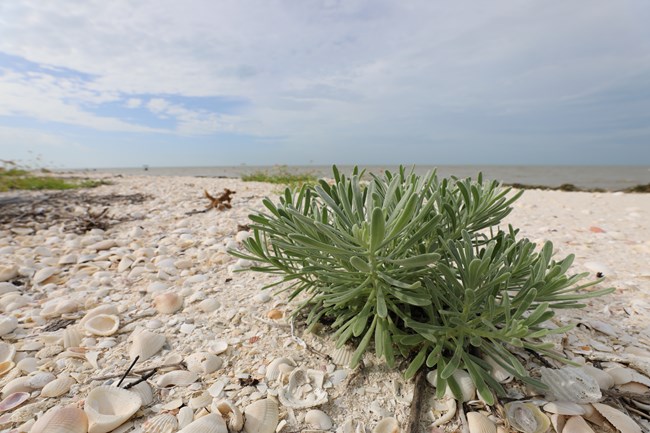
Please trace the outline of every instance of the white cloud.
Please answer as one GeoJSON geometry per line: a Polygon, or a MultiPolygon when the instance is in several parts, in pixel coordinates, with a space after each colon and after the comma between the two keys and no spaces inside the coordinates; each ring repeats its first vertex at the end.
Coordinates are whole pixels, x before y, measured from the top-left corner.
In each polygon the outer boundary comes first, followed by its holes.
{"type": "Polygon", "coordinates": [[[137,108],[141,106],[142,104],[142,100],[138,98],[129,98],[126,102],[125,106],[126,105],[129,108],[137,108]]]}

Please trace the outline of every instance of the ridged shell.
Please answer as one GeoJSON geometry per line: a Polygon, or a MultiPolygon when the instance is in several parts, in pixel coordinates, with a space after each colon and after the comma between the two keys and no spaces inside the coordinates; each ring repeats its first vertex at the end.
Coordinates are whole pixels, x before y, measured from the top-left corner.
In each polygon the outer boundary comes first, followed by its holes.
{"type": "Polygon", "coordinates": [[[149,359],[161,350],[167,340],[164,335],[156,333],[147,330],[143,330],[134,334],[133,341],[129,350],[129,355],[131,359],[135,359],[136,356],[139,356],[139,362],[149,359]]]}
{"type": "Polygon", "coordinates": [[[595,433],[594,431],[581,416],[571,416],[566,422],[563,429],[562,428],[562,433],[595,433]]]}
{"type": "Polygon", "coordinates": [[[468,424],[468,428],[470,433],[496,433],[496,424],[484,415],[478,412],[468,412],[466,415],[468,424]]]}
{"type": "Polygon", "coordinates": [[[120,321],[118,315],[106,314],[99,314],[90,318],[84,325],[84,329],[94,335],[103,336],[109,336],[114,334],[118,330],[120,321]]]}
{"type": "Polygon", "coordinates": [[[211,395],[206,391],[198,391],[191,396],[188,402],[188,405],[191,409],[196,410],[202,408],[207,407],[211,404],[213,399],[211,395]]]}
{"type": "Polygon", "coordinates": [[[348,367],[352,358],[354,351],[347,346],[343,346],[335,349],[331,354],[332,362],[337,365],[341,366],[348,367]]]}
{"type": "Polygon", "coordinates": [[[631,418],[619,410],[607,405],[599,403],[593,403],[592,405],[594,409],[604,416],[607,421],[613,425],[617,429],[621,431],[621,433],[641,433],[641,427],[631,418]]]}
{"type": "Polygon", "coordinates": [[[209,374],[219,369],[223,365],[223,361],[217,356],[213,354],[205,352],[198,352],[190,355],[184,360],[189,371],[202,374],[209,374]]]}
{"type": "Polygon", "coordinates": [[[175,312],[181,309],[183,305],[183,297],[177,293],[171,292],[167,292],[155,296],[153,301],[153,305],[156,310],[160,313],[165,314],[170,314],[175,312]]]}
{"type": "Polygon", "coordinates": [[[584,372],[595,379],[599,386],[601,390],[606,390],[612,388],[614,385],[614,378],[607,372],[595,367],[591,365],[585,365],[581,367],[584,372]]]}
{"type": "Polygon", "coordinates": [[[79,347],[83,338],[83,336],[80,330],[77,326],[68,326],[63,332],[63,344],[65,349],[72,347],[79,347]]]}
{"type": "Polygon", "coordinates": [[[138,395],[130,391],[119,388],[108,386],[100,386],[91,390],[85,400],[84,410],[88,418],[89,426],[88,433],[107,433],[121,425],[129,419],[141,406],[141,400],[138,395]]]}
{"type": "MultiPolygon", "coordinates": [[[[127,389],[136,394],[140,397],[143,406],[148,406],[153,400],[153,391],[151,387],[147,381],[143,381],[127,389]]],[[[123,383],[123,387],[138,380],[138,378],[127,378],[123,383]]]]}
{"type": "Polygon", "coordinates": [[[16,365],[17,368],[22,371],[28,374],[34,372],[38,369],[39,363],[37,359],[33,357],[28,357],[20,360],[16,365]]]}
{"type": "Polygon", "coordinates": [[[6,361],[0,362],[0,377],[4,376],[7,373],[15,367],[15,363],[12,361],[8,360],[6,361]]]}
{"type": "Polygon", "coordinates": [[[8,361],[12,361],[15,355],[16,351],[16,350],[13,344],[8,343],[4,342],[0,342],[0,362],[8,361]]]}
{"type": "Polygon", "coordinates": [[[610,375],[613,379],[615,385],[619,385],[634,382],[640,383],[650,387],[650,378],[647,377],[630,368],[624,367],[615,367],[610,369],[606,370],[606,373],[610,375]]]}
{"type": "Polygon", "coordinates": [[[213,413],[219,412],[226,422],[228,426],[229,431],[233,432],[237,432],[243,429],[244,422],[244,418],[242,413],[235,405],[231,400],[221,400],[213,404],[211,408],[213,413]]]}
{"type": "Polygon", "coordinates": [[[270,383],[273,382],[279,378],[282,372],[279,365],[289,365],[292,369],[296,367],[296,363],[290,358],[281,357],[275,359],[267,366],[265,375],[266,381],[270,383]]]}
{"type": "Polygon", "coordinates": [[[280,401],[284,406],[296,409],[303,409],[318,406],[328,401],[328,394],[323,388],[324,373],[321,371],[306,369],[302,367],[298,367],[290,373],[288,384],[280,389],[278,395],[280,401]]]}
{"type": "Polygon", "coordinates": [[[68,392],[73,384],[77,383],[72,377],[68,376],[61,376],[50,382],[44,386],[42,390],[40,395],[43,397],[58,397],[68,392]]]}
{"type": "Polygon", "coordinates": [[[29,376],[28,375],[29,379],[26,385],[34,389],[42,389],[46,385],[56,379],[55,375],[49,372],[39,372],[29,376]]]}
{"type": "Polygon", "coordinates": [[[30,398],[30,393],[26,392],[16,392],[10,394],[0,402],[0,412],[8,411],[20,405],[26,401],[30,398]]]}
{"type": "Polygon", "coordinates": [[[198,379],[198,375],[192,372],[183,370],[176,370],[163,374],[157,381],[157,386],[163,388],[169,386],[181,386],[188,385],[194,382],[198,379]]]}
{"type": "Polygon", "coordinates": [[[228,430],[224,420],[219,414],[209,414],[197,419],[179,431],[178,433],[228,433],[228,430]]]}
{"type": "MultiPolygon", "coordinates": [[[[462,402],[466,402],[472,400],[475,396],[476,388],[469,374],[465,370],[457,369],[452,375],[458,384],[462,392],[463,399],[462,402]]],[[[437,370],[433,370],[427,374],[426,379],[432,386],[437,387],[437,370]]],[[[445,392],[445,396],[455,398],[452,391],[448,385],[445,392]]]]}
{"type": "Polygon", "coordinates": [[[312,409],[306,413],[304,419],[307,424],[313,428],[319,430],[330,430],[333,425],[332,419],[324,412],[316,409],[312,409]]]}
{"type": "Polygon", "coordinates": [[[550,418],[542,412],[537,406],[531,403],[512,402],[505,405],[506,413],[506,417],[512,427],[523,433],[543,433],[547,432],[550,426],[550,418]]]}
{"type": "Polygon", "coordinates": [[[54,275],[57,271],[58,269],[54,267],[46,267],[37,271],[32,278],[33,285],[34,284],[39,284],[43,282],[54,275]]]}
{"type": "Polygon", "coordinates": [[[173,433],[177,430],[178,426],[178,422],[175,416],[169,413],[162,413],[151,418],[146,421],[142,424],[142,433],[173,433]]]}
{"type": "Polygon", "coordinates": [[[274,433],[279,421],[279,410],[277,402],[268,398],[255,401],[247,406],[244,411],[245,421],[243,429],[245,433],[274,433]]]}
{"type": "Polygon", "coordinates": [[[554,400],[567,401],[575,403],[592,403],[600,400],[602,396],[599,386],[595,379],[590,376],[580,368],[574,367],[564,367],[560,369],[541,368],[541,381],[549,387],[548,395],[554,400]]]}
{"type": "Polygon", "coordinates": [[[66,407],[56,407],[47,412],[36,421],[32,426],[29,433],[87,433],[88,429],[88,424],[87,417],[83,410],[73,406],[66,407]]]}
{"type": "Polygon", "coordinates": [[[570,402],[562,402],[559,401],[555,402],[551,402],[544,405],[543,409],[547,412],[555,414],[574,416],[577,415],[584,415],[585,411],[584,407],[578,404],[570,402]]]}

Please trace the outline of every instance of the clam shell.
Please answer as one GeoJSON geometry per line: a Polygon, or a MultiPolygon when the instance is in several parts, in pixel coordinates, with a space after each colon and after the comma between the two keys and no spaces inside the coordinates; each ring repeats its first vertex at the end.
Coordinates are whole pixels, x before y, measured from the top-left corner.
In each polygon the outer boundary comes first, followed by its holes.
{"type": "Polygon", "coordinates": [[[193,411],[189,407],[185,406],[180,408],[176,417],[178,422],[178,427],[181,429],[189,425],[193,421],[194,415],[193,411]]]}
{"type": "Polygon", "coordinates": [[[610,369],[606,370],[606,373],[610,375],[613,379],[615,385],[619,385],[634,382],[640,383],[650,387],[650,378],[647,377],[639,373],[633,369],[626,367],[615,367],[610,369]]]}
{"type": "Polygon", "coordinates": [[[347,346],[343,346],[335,349],[330,355],[333,363],[340,366],[348,367],[352,358],[354,351],[347,346]]]}
{"type": "Polygon", "coordinates": [[[65,349],[72,347],[79,347],[83,338],[83,336],[80,330],[77,326],[68,326],[63,332],[63,344],[65,349]]]}
{"type": "Polygon", "coordinates": [[[566,420],[566,416],[557,414],[552,414],[551,417],[550,415],[551,423],[556,433],[562,433],[566,420]]]}
{"type": "Polygon", "coordinates": [[[42,390],[40,395],[43,397],[57,397],[67,393],[70,389],[72,385],[76,383],[74,379],[69,376],[61,376],[50,382],[45,385],[42,390]]]}
{"type": "Polygon", "coordinates": [[[0,282],[5,282],[10,280],[18,276],[18,269],[17,267],[12,265],[13,266],[0,266],[0,282]]]}
{"type": "Polygon", "coordinates": [[[29,433],[87,433],[88,429],[88,422],[87,417],[83,410],[73,406],[66,407],[56,407],[47,412],[36,421],[32,426],[29,433]]]}
{"type": "Polygon", "coordinates": [[[72,264],[76,264],[79,257],[75,254],[67,254],[62,256],[61,257],[58,261],[58,264],[61,265],[72,264]]]}
{"type": "MultiPolygon", "coordinates": [[[[135,385],[134,385],[127,389],[141,397],[142,406],[148,406],[153,400],[153,391],[151,387],[147,381],[142,381],[135,385]]],[[[131,378],[124,379],[123,386],[134,382],[140,379],[131,377],[131,378]]]]}
{"type": "Polygon", "coordinates": [[[0,336],[8,334],[14,331],[18,327],[18,322],[16,318],[12,316],[0,315],[0,336]]]}
{"type": "Polygon", "coordinates": [[[219,414],[209,414],[199,418],[180,430],[178,433],[228,433],[228,430],[224,420],[219,414]]]}
{"type": "Polygon", "coordinates": [[[290,369],[296,368],[296,364],[293,360],[289,358],[282,357],[274,359],[267,367],[265,375],[266,381],[270,383],[278,379],[282,372],[279,365],[287,365],[293,368],[290,369]]]}
{"type": "Polygon", "coordinates": [[[6,361],[0,362],[0,377],[4,376],[7,373],[14,368],[16,364],[12,361],[8,360],[6,361]]]}
{"type": "Polygon", "coordinates": [[[598,384],[601,390],[606,390],[612,388],[614,385],[614,378],[607,372],[595,367],[591,365],[585,365],[580,368],[590,376],[594,378],[598,384]]]}
{"type": "Polygon", "coordinates": [[[106,314],[97,314],[90,318],[84,325],[84,329],[94,335],[103,336],[109,336],[114,334],[118,330],[120,321],[118,315],[106,314]]]}
{"type": "Polygon", "coordinates": [[[13,344],[8,343],[4,342],[0,342],[0,362],[8,361],[12,361],[15,355],[16,351],[16,350],[13,344]]]}
{"type": "Polygon", "coordinates": [[[56,274],[58,269],[54,267],[46,267],[37,271],[32,278],[33,285],[34,284],[39,284],[56,274]]]}
{"type": "Polygon", "coordinates": [[[86,313],[79,323],[80,326],[84,327],[86,323],[93,317],[101,314],[116,315],[118,314],[118,310],[116,305],[112,304],[104,304],[106,305],[101,305],[90,310],[86,313]]]}
{"type": "Polygon", "coordinates": [[[155,296],[153,301],[153,305],[156,310],[160,313],[165,314],[171,314],[181,309],[183,305],[183,297],[176,293],[172,292],[167,292],[155,296]]]}
{"type": "Polygon", "coordinates": [[[491,373],[492,377],[500,383],[507,383],[513,380],[513,375],[505,369],[495,360],[489,356],[485,356],[484,359],[491,367],[491,373]]]}
{"type": "Polygon", "coordinates": [[[132,344],[129,350],[129,355],[131,359],[135,359],[136,356],[140,356],[139,361],[141,362],[150,358],[161,350],[167,340],[164,335],[145,330],[139,332],[134,334],[132,344]]]}
{"type": "Polygon", "coordinates": [[[330,430],[333,425],[332,419],[324,412],[316,409],[312,409],[306,413],[304,418],[305,422],[313,428],[319,430],[330,430]]]}
{"type": "Polygon", "coordinates": [[[543,409],[547,412],[555,414],[574,416],[577,415],[584,415],[585,411],[584,407],[578,404],[569,402],[562,402],[559,401],[555,402],[551,402],[544,405],[543,409]]]}
{"type": "Polygon", "coordinates": [[[279,410],[277,402],[268,398],[264,399],[258,400],[248,405],[244,410],[245,422],[242,430],[246,433],[274,433],[279,421],[279,410]]]}
{"type": "Polygon", "coordinates": [[[617,429],[621,431],[621,433],[641,433],[641,427],[631,418],[619,410],[607,405],[600,403],[593,403],[592,405],[595,410],[605,417],[605,419],[617,429]]]}
{"type": "Polygon", "coordinates": [[[211,404],[213,399],[211,395],[206,391],[199,391],[191,396],[188,402],[189,407],[194,410],[206,407],[211,404]]]}
{"type": "Polygon", "coordinates": [[[562,430],[562,433],[594,433],[594,432],[584,419],[580,416],[571,416],[566,422],[562,430]]]}
{"type": "Polygon", "coordinates": [[[468,427],[470,433],[496,433],[497,429],[495,423],[491,421],[488,417],[478,412],[468,412],[466,415],[467,419],[468,427]]]}
{"type": "Polygon", "coordinates": [[[117,272],[123,272],[130,268],[133,263],[134,263],[134,260],[129,257],[125,256],[120,261],[117,268],[117,272]]]}
{"type": "MultiPolygon", "coordinates": [[[[476,388],[469,374],[465,370],[457,369],[452,375],[457,382],[462,392],[463,402],[471,401],[475,396],[476,388]]],[[[437,383],[437,370],[433,370],[427,374],[426,379],[432,386],[436,387],[437,383]]],[[[456,398],[448,385],[445,392],[445,396],[452,398],[456,398]]]]}
{"type": "Polygon", "coordinates": [[[28,384],[30,377],[26,376],[22,376],[13,379],[10,381],[2,388],[1,393],[2,398],[5,398],[11,394],[19,392],[30,392],[33,390],[28,384]]]}
{"type": "Polygon", "coordinates": [[[212,412],[219,412],[226,422],[228,427],[229,431],[233,432],[237,432],[243,429],[244,422],[244,418],[242,413],[235,405],[231,400],[224,399],[219,401],[212,405],[212,412]]]}
{"type": "Polygon", "coordinates": [[[174,370],[176,371],[171,371],[160,376],[156,383],[158,387],[164,388],[168,386],[181,386],[188,385],[194,382],[198,379],[198,375],[192,372],[183,370],[174,370]]]}
{"type": "Polygon", "coordinates": [[[228,343],[224,340],[218,340],[214,341],[209,344],[207,349],[212,353],[216,355],[218,355],[225,352],[226,351],[228,347],[228,343]]]}
{"type": "Polygon", "coordinates": [[[222,366],[223,362],[219,357],[210,353],[202,352],[192,354],[185,359],[185,362],[189,371],[197,373],[209,374],[217,370],[222,366]]]}
{"type": "Polygon", "coordinates": [[[322,388],[324,377],[324,373],[320,371],[307,369],[299,366],[290,373],[288,384],[279,390],[278,396],[280,401],[284,406],[296,409],[303,409],[321,405],[328,401],[328,393],[322,388]]]}
{"type": "Polygon", "coordinates": [[[89,428],[87,433],[107,433],[121,425],[129,419],[141,406],[141,400],[138,395],[130,391],[119,388],[107,386],[100,386],[91,390],[85,400],[84,410],[88,418],[89,428]]]}
{"type": "Polygon", "coordinates": [[[22,371],[29,374],[30,373],[34,372],[38,369],[38,365],[39,363],[37,359],[33,357],[28,357],[20,360],[16,365],[17,368],[22,371]]]}
{"type": "Polygon", "coordinates": [[[505,404],[506,417],[512,427],[523,433],[543,433],[547,432],[550,426],[550,419],[535,405],[531,403],[513,402],[505,404]]]}
{"type": "Polygon", "coordinates": [[[16,392],[10,394],[0,402],[0,412],[8,411],[17,407],[26,401],[30,398],[30,393],[26,392],[16,392]]]}
{"type": "Polygon", "coordinates": [[[541,368],[541,381],[549,387],[548,396],[554,400],[567,401],[575,403],[590,403],[598,401],[603,397],[599,386],[595,379],[580,368],[567,366],[560,369],[541,368]]]}
{"type": "Polygon", "coordinates": [[[162,413],[151,418],[146,421],[142,424],[142,433],[173,433],[177,430],[178,426],[178,422],[175,416],[169,413],[162,413]]]}

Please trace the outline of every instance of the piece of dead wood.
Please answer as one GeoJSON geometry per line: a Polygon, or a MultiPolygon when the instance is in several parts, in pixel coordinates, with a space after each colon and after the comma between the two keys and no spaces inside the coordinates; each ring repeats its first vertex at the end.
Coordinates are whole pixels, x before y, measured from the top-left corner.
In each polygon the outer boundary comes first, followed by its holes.
{"type": "Polygon", "coordinates": [[[416,433],[420,431],[420,418],[424,401],[423,395],[425,390],[426,377],[425,368],[420,368],[415,378],[413,397],[410,409],[409,422],[405,433],[416,433]]]}
{"type": "Polygon", "coordinates": [[[197,210],[186,212],[186,215],[189,215],[206,212],[214,208],[219,211],[223,211],[232,208],[231,199],[232,201],[232,195],[236,193],[236,191],[233,191],[225,187],[224,192],[223,192],[216,197],[212,196],[207,190],[204,190],[204,195],[209,201],[210,199],[210,204],[206,208],[202,210],[197,210]]]}

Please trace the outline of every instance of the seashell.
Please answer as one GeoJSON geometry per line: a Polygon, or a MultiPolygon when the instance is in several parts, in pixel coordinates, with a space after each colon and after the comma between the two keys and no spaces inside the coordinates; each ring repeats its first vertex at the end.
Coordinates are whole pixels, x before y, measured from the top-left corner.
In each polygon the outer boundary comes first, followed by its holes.
{"type": "Polygon", "coordinates": [[[189,407],[185,406],[179,409],[179,411],[176,417],[178,422],[178,428],[182,429],[187,426],[193,421],[194,415],[193,411],[189,407]]]}
{"type": "MultiPolygon", "coordinates": [[[[465,370],[457,369],[452,375],[457,382],[462,392],[463,402],[471,401],[475,396],[476,388],[469,374],[465,370]]],[[[427,380],[432,386],[436,387],[437,383],[437,370],[433,370],[426,375],[427,380]]],[[[452,398],[455,398],[451,389],[448,385],[445,392],[445,396],[452,398]]]]}
{"type": "Polygon", "coordinates": [[[33,389],[27,385],[30,377],[26,376],[22,376],[13,379],[4,385],[0,393],[1,393],[2,398],[6,398],[9,394],[20,392],[31,392],[33,389]]]}
{"type": "Polygon", "coordinates": [[[271,399],[267,398],[265,399],[258,400],[248,405],[244,410],[245,422],[243,428],[245,433],[274,433],[279,421],[279,410],[277,402],[271,399]]]}
{"type": "Polygon", "coordinates": [[[188,385],[194,382],[198,379],[198,374],[189,371],[181,370],[174,370],[166,373],[159,377],[156,383],[158,387],[163,388],[169,386],[181,386],[188,385]]]}
{"type": "Polygon", "coordinates": [[[228,343],[224,340],[218,340],[211,342],[208,347],[208,350],[212,353],[216,355],[218,355],[225,352],[226,351],[228,347],[228,343]]]}
{"type": "Polygon", "coordinates": [[[138,395],[130,391],[120,388],[108,386],[100,386],[91,390],[85,400],[84,406],[84,410],[88,418],[88,422],[89,426],[88,433],[107,433],[121,425],[129,419],[132,415],[136,413],[141,406],[141,400],[138,395]]]}
{"type": "Polygon", "coordinates": [[[60,265],[75,264],[77,263],[78,257],[76,254],[68,254],[61,256],[57,263],[60,265]]]}
{"type": "Polygon", "coordinates": [[[456,413],[457,409],[457,404],[456,400],[453,397],[440,400],[434,400],[433,408],[437,411],[444,411],[446,412],[432,423],[432,427],[436,427],[447,423],[453,419],[456,413]]]}
{"type": "Polygon", "coordinates": [[[612,388],[614,385],[614,378],[607,372],[588,364],[581,367],[584,372],[595,379],[599,386],[600,390],[606,390],[612,388]]]}
{"type": "Polygon", "coordinates": [[[76,301],[70,300],[64,300],[56,304],[54,312],[57,317],[66,314],[72,313],[77,311],[80,305],[76,301]]]}
{"type": "Polygon", "coordinates": [[[580,415],[580,416],[585,414],[585,410],[584,407],[578,404],[570,402],[562,402],[559,401],[555,402],[550,402],[543,406],[543,409],[547,412],[555,414],[565,415],[572,416],[580,415]]]}
{"type": "Polygon", "coordinates": [[[279,390],[278,396],[280,401],[284,406],[296,409],[303,409],[321,405],[328,401],[328,393],[322,388],[324,377],[324,373],[320,371],[307,369],[299,367],[292,371],[289,377],[288,384],[279,390]]]}
{"type": "Polygon", "coordinates": [[[7,282],[0,282],[0,295],[4,295],[5,294],[14,292],[18,292],[18,287],[11,283],[7,282]]]}
{"type": "Polygon", "coordinates": [[[5,282],[11,280],[16,277],[18,276],[18,267],[13,265],[9,266],[0,266],[0,282],[5,282]]]}
{"type": "Polygon", "coordinates": [[[129,355],[131,359],[135,359],[136,356],[140,356],[139,361],[141,362],[150,358],[161,350],[167,340],[164,335],[156,333],[147,330],[143,330],[137,333],[134,333],[132,345],[129,350],[129,355]]]}
{"type": "Polygon", "coordinates": [[[594,432],[584,419],[580,416],[571,416],[566,422],[562,430],[562,433],[594,433],[594,432]]]}
{"type": "Polygon", "coordinates": [[[102,240],[95,243],[86,247],[89,249],[98,251],[107,250],[117,245],[115,241],[116,240],[109,239],[105,240],[102,240]]]}
{"type": "Polygon", "coordinates": [[[208,414],[195,420],[185,427],[181,429],[178,433],[228,433],[228,430],[224,420],[219,414],[208,414]]]}
{"type": "Polygon", "coordinates": [[[84,411],[74,406],[69,406],[65,407],[56,407],[48,411],[35,422],[28,433],[86,433],[88,430],[88,421],[87,416],[84,411]]]}
{"type": "Polygon", "coordinates": [[[556,433],[562,433],[566,420],[566,416],[557,414],[552,414],[551,417],[550,415],[551,423],[556,433]]]}
{"type": "Polygon", "coordinates": [[[206,313],[211,313],[217,310],[220,306],[221,305],[219,301],[213,298],[207,298],[198,303],[198,307],[200,310],[206,313]]]}
{"type": "Polygon", "coordinates": [[[274,320],[278,320],[282,318],[284,314],[283,313],[281,310],[275,309],[271,309],[271,310],[267,312],[267,317],[270,319],[274,320]]]}
{"type": "Polygon", "coordinates": [[[116,305],[112,304],[105,304],[107,305],[102,305],[94,308],[88,311],[84,316],[79,323],[80,326],[84,327],[87,322],[93,317],[101,314],[114,315],[118,315],[118,310],[116,305]]]}
{"type": "Polygon", "coordinates": [[[0,315],[0,336],[8,334],[12,332],[17,328],[18,322],[16,318],[12,316],[0,315]]]}
{"type": "Polygon", "coordinates": [[[52,381],[48,383],[43,387],[40,395],[43,397],[57,397],[67,393],[70,389],[72,385],[77,382],[71,377],[66,375],[59,377],[52,381]]]}
{"type": "Polygon", "coordinates": [[[32,357],[22,358],[17,364],[16,367],[20,370],[28,374],[33,372],[37,370],[38,368],[38,361],[36,358],[32,357]]]}
{"type": "Polygon", "coordinates": [[[551,399],[576,403],[590,403],[598,401],[603,397],[599,386],[595,379],[580,368],[567,366],[560,369],[541,368],[541,381],[549,387],[548,394],[551,399]]]}
{"type": "Polygon", "coordinates": [[[354,351],[349,348],[349,347],[344,345],[344,346],[335,349],[331,354],[331,358],[333,363],[341,366],[348,367],[352,358],[354,351]]]}
{"type": "Polygon", "coordinates": [[[497,433],[496,424],[492,421],[486,416],[478,412],[468,412],[466,415],[467,419],[468,427],[470,433],[497,433]]]}
{"type": "Polygon", "coordinates": [[[523,433],[543,433],[547,432],[550,426],[550,419],[535,405],[531,403],[512,402],[505,405],[506,413],[506,417],[512,427],[523,433]]]}
{"type": "Polygon", "coordinates": [[[199,391],[191,396],[188,402],[189,407],[194,410],[207,407],[211,404],[213,399],[211,395],[206,391],[199,391]]]}
{"type": "Polygon", "coordinates": [[[175,399],[168,402],[161,406],[161,409],[164,410],[168,411],[177,409],[183,406],[183,399],[184,398],[180,397],[175,399]]]}
{"type": "Polygon", "coordinates": [[[633,369],[625,367],[615,367],[604,371],[612,377],[615,385],[619,385],[634,382],[640,383],[650,387],[650,378],[647,377],[639,373],[633,369]]]}
{"type": "Polygon", "coordinates": [[[0,402],[0,412],[8,411],[17,407],[26,401],[30,398],[30,392],[16,392],[10,394],[0,402]]]}
{"type": "Polygon", "coordinates": [[[489,356],[485,356],[484,359],[491,367],[491,373],[492,377],[500,383],[507,383],[513,380],[513,375],[504,368],[493,358],[489,356]]]}
{"type": "Polygon", "coordinates": [[[33,275],[32,280],[33,284],[39,284],[45,281],[52,276],[57,273],[57,268],[51,267],[46,267],[39,270],[33,275]]]}
{"type": "MultiPolygon", "coordinates": [[[[128,390],[140,396],[142,404],[142,406],[148,406],[153,400],[153,391],[151,387],[147,381],[142,381],[137,384],[130,387],[128,390]]],[[[123,383],[126,385],[134,382],[140,379],[138,378],[127,378],[123,383]]]]}
{"type": "Polygon", "coordinates": [[[231,400],[224,399],[216,402],[210,407],[213,413],[219,412],[226,422],[228,427],[229,431],[233,432],[237,432],[243,429],[244,422],[244,418],[242,413],[235,405],[231,400]]]}
{"type": "Polygon", "coordinates": [[[217,370],[222,367],[223,361],[217,356],[209,353],[203,352],[199,352],[191,355],[186,358],[185,361],[188,370],[195,373],[209,374],[217,370]]]}
{"type": "Polygon", "coordinates": [[[0,362],[8,361],[12,361],[15,355],[16,351],[16,350],[13,344],[8,343],[4,342],[0,342],[0,362]]]}
{"type": "Polygon", "coordinates": [[[123,272],[130,268],[131,266],[134,262],[134,260],[129,257],[124,256],[120,261],[117,268],[117,272],[123,272]]]}
{"type": "Polygon", "coordinates": [[[366,433],[365,424],[361,421],[355,418],[348,418],[337,428],[336,433],[366,433]]]}
{"type": "Polygon", "coordinates": [[[72,347],[79,347],[81,343],[83,336],[80,330],[77,326],[72,325],[65,328],[63,332],[63,344],[65,349],[72,347]]]}
{"type": "Polygon", "coordinates": [[[178,422],[175,416],[169,413],[163,413],[153,417],[149,419],[143,423],[141,428],[143,433],[173,433],[177,430],[178,426],[178,422]]]}
{"type": "Polygon", "coordinates": [[[108,314],[97,314],[90,318],[84,325],[84,329],[94,335],[103,336],[109,336],[114,334],[118,330],[120,321],[118,315],[108,314]]]}
{"type": "Polygon", "coordinates": [[[332,420],[325,412],[316,409],[312,409],[306,413],[304,418],[305,422],[315,429],[322,430],[328,430],[332,428],[333,424],[332,420]]]}
{"type": "Polygon", "coordinates": [[[296,364],[293,360],[289,358],[281,357],[274,360],[267,366],[265,376],[267,382],[272,382],[278,379],[283,371],[279,370],[281,365],[286,365],[291,367],[291,369],[295,368],[296,364]]]}
{"type": "Polygon", "coordinates": [[[642,433],[641,428],[634,420],[624,413],[619,410],[607,405],[600,403],[592,403],[593,408],[603,416],[611,424],[622,433],[642,433]]]}
{"type": "Polygon", "coordinates": [[[631,382],[617,386],[617,389],[620,391],[639,394],[643,394],[647,393],[650,389],[649,387],[640,383],[636,382],[631,382]]]}
{"type": "Polygon", "coordinates": [[[172,292],[167,292],[155,296],[153,301],[153,305],[156,310],[160,313],[165,314],[171,314],[181,309],[183,305],[183,297],[176,293],[172,292]]]}
{"type": "Polygon", "coordinates": [[[26,384],[30,387],[34,389],[42,389],[46,385],[56,379],[55,375],[49,372],[40,372],[28,377],[30,377],[26,384]]]}
{"type": "Polygon", "coordinates": [[[8,360],[6,361],[0,362],[0,377],[4,376],[7,373],[12,369],[14,368],[15,364],[13,361],[8,360]]]}

